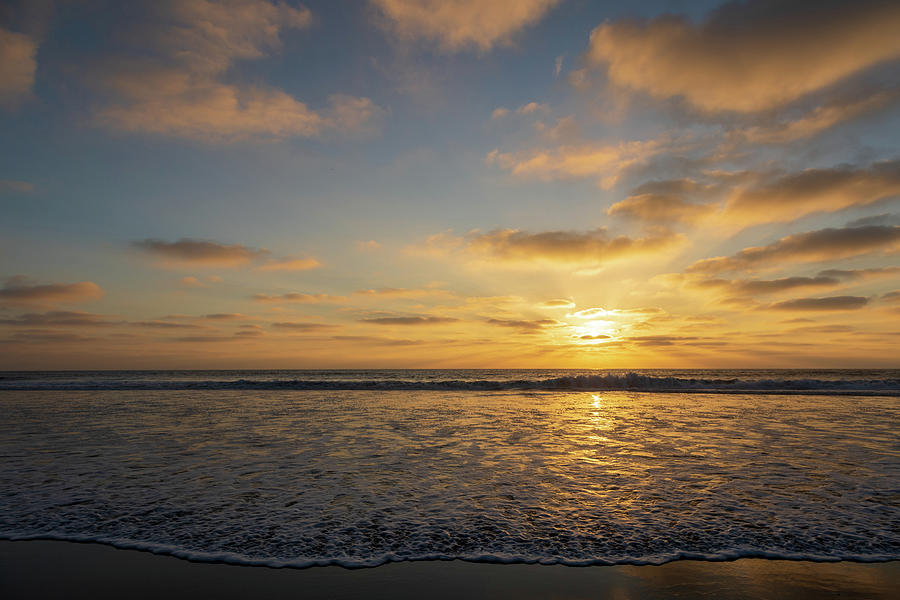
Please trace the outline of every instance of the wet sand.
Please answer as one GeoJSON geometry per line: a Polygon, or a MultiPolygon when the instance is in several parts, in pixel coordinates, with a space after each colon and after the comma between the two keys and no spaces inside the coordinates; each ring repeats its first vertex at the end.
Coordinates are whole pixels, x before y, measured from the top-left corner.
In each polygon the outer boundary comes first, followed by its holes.
{"type": "Polygon", "coordinates": [[[350,570],[339,567],[317,567],[299,570],[200,563],[133,550],[122,550],[103,545],[50,541],[0,541],[0,598],[194,598],[201,597],[228,598],[542,598],[565,599],[588,598],[634,599],[695,598],[779,598],[802,599],[826,598],[893,599],[900,584],[900,561],[881,563],[818,563],[798,561],[748,559],[726,562],[678,561],[659,566],[614,566],[580,567],[492,564],[451,561],[396,563],[375,568],[350,570]]]}

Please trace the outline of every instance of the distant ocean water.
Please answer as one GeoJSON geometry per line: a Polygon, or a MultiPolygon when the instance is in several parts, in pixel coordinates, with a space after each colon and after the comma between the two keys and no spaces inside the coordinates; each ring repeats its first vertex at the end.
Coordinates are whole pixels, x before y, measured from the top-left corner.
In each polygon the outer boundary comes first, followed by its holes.
{"type": "Polygon", "coordinates": [[[567,371],[549,370],[395,371],[310,371],[0,372],[0,538],[96,541],[197,559],[277,566],[373,566],[390,561],[458,558],[479,561],[587,564],[659,563],[682,558],[718,560],[742,557],[871,561],[900,560],[900,370],[567,371]]]}

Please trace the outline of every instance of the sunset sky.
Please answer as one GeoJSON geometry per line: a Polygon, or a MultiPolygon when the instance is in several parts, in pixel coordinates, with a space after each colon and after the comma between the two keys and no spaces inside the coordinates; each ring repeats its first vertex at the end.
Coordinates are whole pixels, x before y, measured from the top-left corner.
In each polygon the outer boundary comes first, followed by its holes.
{"type": "Polygon", "coordinates": [[[900,367],[900,1],[739,2],[536,0],[178,1],[27,0],[0,6],[0,369],[126,368],[521,367],[525,368],[764,367],[900,367]]]}

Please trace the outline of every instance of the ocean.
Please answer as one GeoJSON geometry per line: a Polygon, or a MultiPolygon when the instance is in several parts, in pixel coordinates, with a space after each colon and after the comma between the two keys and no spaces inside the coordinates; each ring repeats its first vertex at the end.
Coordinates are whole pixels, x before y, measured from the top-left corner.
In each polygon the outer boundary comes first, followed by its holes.
{"type": "Polygon", "coordinates": [[[505,370],[381,370],[377,371],[184,371],[0,372],[0,538],[92,541],[200,560],[275,566],[339,565],[364,568],[394,561],[450,559],[576,565],[657,564],[679,559],[722,560],[751,557],[822,561],[884,561],[900,559],[900,370],[655,370],[631,371],[505,370]]]}

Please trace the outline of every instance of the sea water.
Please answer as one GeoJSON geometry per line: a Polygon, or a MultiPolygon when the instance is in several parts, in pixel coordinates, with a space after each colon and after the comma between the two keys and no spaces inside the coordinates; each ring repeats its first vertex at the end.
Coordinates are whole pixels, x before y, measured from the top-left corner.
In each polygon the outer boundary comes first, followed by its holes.
{"type": "Polygon", "coordinates": [[[648,564],[683,558],[719,560],[743,557],[871,561],[900,560],[900,372],[892,371],[276,371],[0,373],[0,538],[95,541],[196,559],[277,566],[374,566],[390,561],[439,559],[572,564],[648,564]]]}

